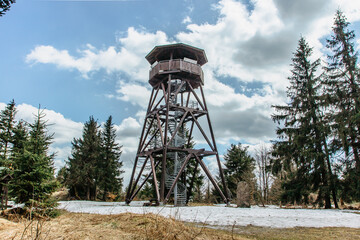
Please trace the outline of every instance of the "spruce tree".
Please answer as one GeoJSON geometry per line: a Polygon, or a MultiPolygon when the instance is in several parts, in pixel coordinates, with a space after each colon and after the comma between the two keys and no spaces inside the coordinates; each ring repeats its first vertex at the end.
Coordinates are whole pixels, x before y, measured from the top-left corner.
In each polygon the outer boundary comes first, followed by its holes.
{"type": "Polygon", "coordinates": [[[354,179],[349,181],[353,183],[352,190],[347,193],[354,197],[356,200],[360,200],[360,148],[359,144],[360,128],[360,72],[357,63],[358,58],[354,46],[355,36],[354,32],[348,29],[350,23],[339,9],[336,14],[331,38],[327,40],[327,48],[332,51],[328,56],[328,66],[326,69],[327,77],[323,83],[327,85],[328,96],[327,100],[330,106],[329,108],[331,111],[329,116],[336,138],[333,142],[333,147],[336,150],[343,149],[347,160],[350,161],[349,168],[345,169],[347,173],[353,173],[347,176],[354,179]]]}
{"type": "Polygon", "coordinates": [[[11,5],[12,4],[16,2],[15,0],[0,0],[0,17],[4,15],[6,11],[7,12],[10,9],[11,5]]]}
{"type": "Polygon", "coordinates": [[[5,109],[0,112],[0,187],[1,205],[1,209],[7,206],[8,197],[9,181],[13,176],[13,164],[10,158],[12,147],[12,140],[14,133],[15,122],[16,108],[14,100],[12,100],[5,108],[5,109]]]}
{"type": "Polygon", "coordinates": [[[244,181],[251,185],[253,184],[254,176],[253,172],[255,167],[255,162],[254,158],[249,155],[248,151],[248,147],[244,147],[239,143],[236,145],[232,143],[230,148],[224,156],[225,163],[224,174],[227,185],[230,192],[232,196],[236,196],[237,183],[244,181]]]}
{"type": "Polygon", "coordinates": [[[69,194],[71,197],[75,197],[77,199],[83,199],[85,194],[83,189],[84,187],[82,183],[85,181],[85,175],[82,170],[82,160],[81,155],[80,144],[79,139],[74,138],[72,142],[72,148],[71,155],[66,163],[66,175],[65,173],[66,178],[64,180],[65,184],[69,187],[69,194]]]}
{"type": "Polygon", "coordinates": [[[16,111],[16,106],[14,100],[12,100],[5,108],[5,109],[0,112],[0,166],[7,167],[9,167],[10,162],[9,161],[9,156],[11,152],[12,141],[13,135],[13,131],[16,123],[15,119],[16,111]]]}
{"type": "Polygon", "coordinates": [[[15,131],[13,156],[14,166],[14,177],[11,183],[12,189],[12,193],[15,197],[15,201],[19,203],[25,203],[26,207],[33,204],[40,204],[48,200],[50,195],[55,189],[57,185],[54,176],[53,158],[55,154],[49,154],[49,147],[52,142],[53,134],[49,134],[47,130],[47,122],[44,120],[45,114],[40,108],[35,116],[35,122],[29,125],[29,134],[21,123],[19,123],[15,131]]]}
{"type": "Polygon", "coordinates": [[[70,189],[70,194],[78,198],[90,200],[96,200],[97,186],[99,179],[97,175],[98,171],[97,169],[100,164],[101,158],[101,138],[98,123],[91,115],[89,119],[84,125],[82,138],[73,140],[72,154],[69,158],[67,163],[68,167],[68,172],[66,182],[70,189]]]}
{"type": "Polygon", "coordinates": [[[112,193],[118,196],[121,192],[122,184],[123,180],[122,176],[121,176],[123,172],[121,168],[123,164],[120,160],[121,152],[121,147],[116,141],[116,131],[113,124],[112,120],[112,116],[109,116],[104,126],[104,129],[101,134],[102,138],[102,148],[100,162],[99,160],[97,171],[98,171],[97,178],[98,176],[99,187],[103,192],[103,200],[106,200],[107,193],[112,193]]]}
{"type": "Polygon", "coordinates": [[[288,178],[284,183],[284,193],[283,200],[288,201],[303,201],[307,204],[307,199],[310,191],[318,191],[318,197],[317,202],[321,205],[325,200],[325,208],[331,208],[330,195],[330,190],[332,190],[334,203],[337,206],[330,161],[330,154],[327,149],[327,142],[329,133],[329,129],[323,117],[323,110],[322,97],[320,94],[320,76],[316,76],[316,72],[320,64],[320,60],[310,61],[312,50],[308,45],[303,37],[299,41],[299,45],[292,59],[292,76],[289,77],[290,85],[287,90],[287,94],[290,101],[287,105],[273,107],[278,111],[272,117],[274,121],[284,124],[276,130],[279,139],[275,144],[275,155],[281,159],[289,171],[288,178]]]}
{"type": "Polygon", "coordinates": [[[22,120],[18,122],[13,130],[12,144],[13,144],[12,150],[11,153],[11,158],[14,158],[18,156],[16,155],[22,154],[24,153],[26,144],[27,144],[28,138],[28,130],[26,127],[26,123],[22,120]]]}

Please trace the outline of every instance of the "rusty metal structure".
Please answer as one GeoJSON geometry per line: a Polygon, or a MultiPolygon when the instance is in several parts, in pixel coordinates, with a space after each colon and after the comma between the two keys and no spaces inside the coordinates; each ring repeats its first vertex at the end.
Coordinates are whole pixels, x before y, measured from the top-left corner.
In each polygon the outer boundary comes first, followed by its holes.
{"type": "Polygon", "coordinates": [[[160,204],[166,204],[172,196],[176,207],[187,204],[192,189],[197,168],[200,166],[223,199],[225,203],[229,203],[229,197],[227,187],[222,191],[208,169],[203,160],[204,157],[215,156],[223,187],[226,185],[215,141],[214,135],[202,86],[204,85],[204,76],[201,66],[208,62],[204,50],[186,44],[179,43],[167,45],[157,46],[145,57],[151,65],[149,76],[149,82],[153,88],[150,97],[137,152],[126,197],[126,204],[130,203],[149,179],[153,180],[156,196],[155,203],[160,204]],[[206,147],[200,149],[188,148],[195,130],[204,138],[206,147]],[[190,159],[195,159],[196,163],[193,173],[185,173],[190,159]],[[184,175],[191,176],[190,186],[186,186],[186,182],[182,181],[184,175]],[[145,176],[144,172],[148,172],[145,176]]]}

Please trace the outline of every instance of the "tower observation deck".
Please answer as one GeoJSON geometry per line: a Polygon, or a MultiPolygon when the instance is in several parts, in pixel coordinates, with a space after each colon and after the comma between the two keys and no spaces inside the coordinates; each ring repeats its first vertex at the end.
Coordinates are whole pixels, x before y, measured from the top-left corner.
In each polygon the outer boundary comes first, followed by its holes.
{"type": "Polygon", "coordinates": [[[201,66],[207,63],[207,58],[205,54],[204,50],[184,44],[179,43],[176,44],[157,46],[145,57],[151,65],[150,75],[149,78],[149,82],[153,87],[160,82],[167,81],[168,74],[172,74],[172,78],[183,79],[188,79],[193,88],[197,88],[200,84],[204,86],[204,79],[203,72],[201,66]]]}

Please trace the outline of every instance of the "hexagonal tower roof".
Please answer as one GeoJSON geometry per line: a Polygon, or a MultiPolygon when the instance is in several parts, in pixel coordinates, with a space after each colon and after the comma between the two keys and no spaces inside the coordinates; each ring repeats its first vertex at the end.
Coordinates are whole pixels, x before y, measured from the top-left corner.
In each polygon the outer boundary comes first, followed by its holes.
{"type": "Polygon", "coordinates": [[[207,58],[204,50],[186,44],[180,43],[175,43],[177,44],[161,45],[157,46],[153,48],[149,54],[145,57],[147,60],[151,65],[155,62],[158,61],[158,62],[164,60],[170,60],[171,56],[171,52],[173,55],[173,59],[182,59],[185,57],[198,61],[196,62],[201,66],[207,63],[207,58]]]}

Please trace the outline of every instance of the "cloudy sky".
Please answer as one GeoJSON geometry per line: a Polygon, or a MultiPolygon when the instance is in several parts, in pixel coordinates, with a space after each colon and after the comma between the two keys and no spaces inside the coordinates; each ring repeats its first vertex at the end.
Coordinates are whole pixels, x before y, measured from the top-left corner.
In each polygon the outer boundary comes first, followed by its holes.
{"type": "MultiPolygon", "coordinates": [[[[170,0],[18,0],[0,20],[0,110],[13,98],[18,107],[18,119],[32,121],[33,115],[39,105],[46,110],[50,131],[56,133],[51,150],[57,153],[55,164],[57,168],[63,166],[71,150],[71,139],[81,136],[83,124],[92,115],[102,124],[111,114],[116,124],[119,144],[123,145],[123,160],[127,178],[132,164],[151,88],[147,81],[150,67],[144,57],[155,45],[180,42],[204,49],[209,61],[203,68],[205,75],[205,93],[220,154],[224,154],[230,144],[240,142],[254,148],[275,138],[275,126],[270,117],[272,112],[271,105],[286,102],[286,89],[292,54],[296,49],[300,36],[304,36],[314,49],[314,57],[326,58],[325,40],[329,37],[335,11],[339,8],[343,10],[356,34],[360,44],[360,0],[354,0],[170,0]]],[[[211,159],[207,161],[210,168],[214,165],[211,159]]]]}

